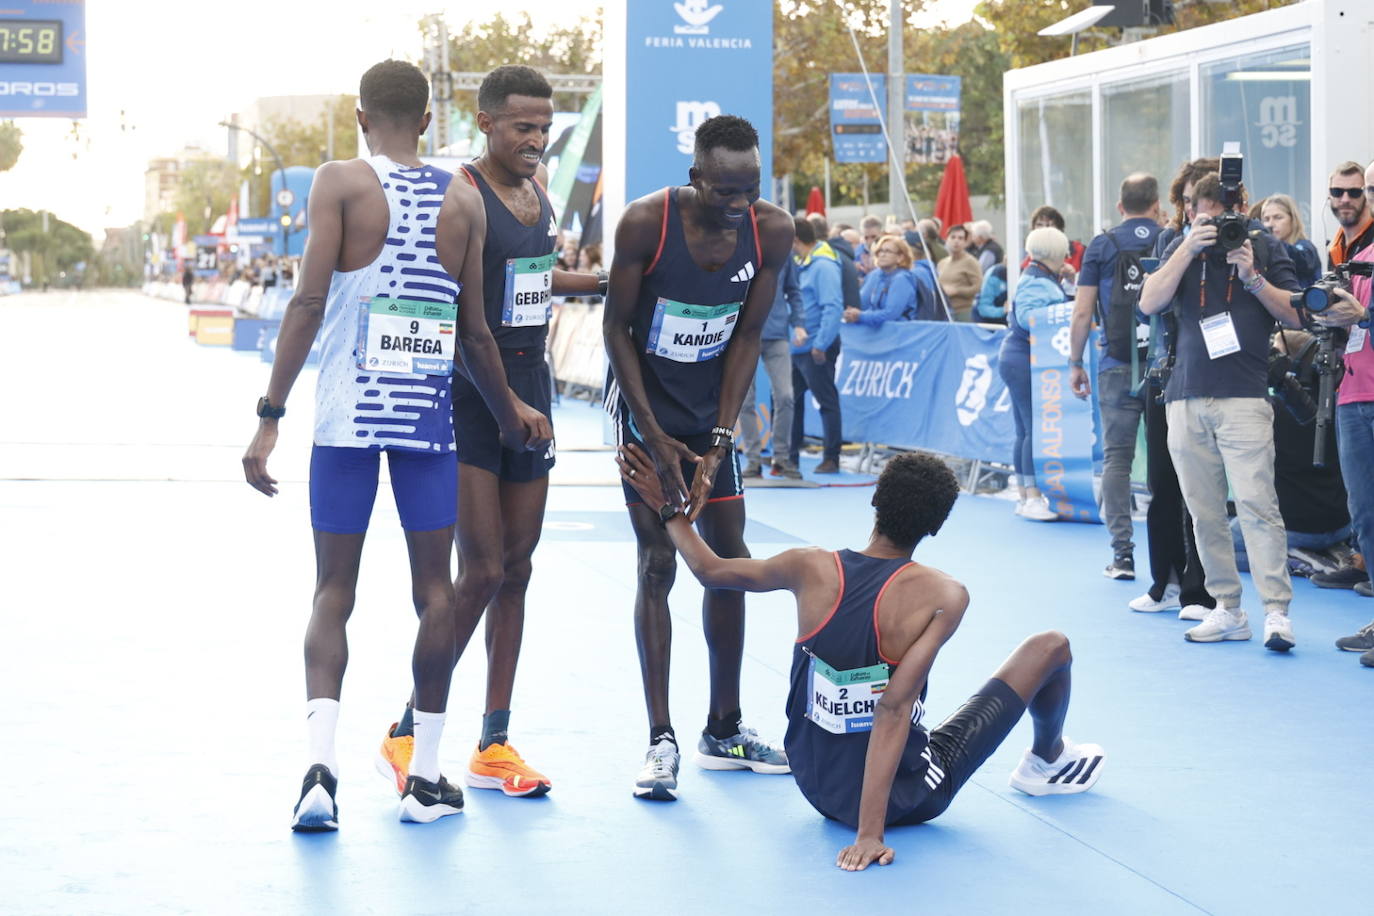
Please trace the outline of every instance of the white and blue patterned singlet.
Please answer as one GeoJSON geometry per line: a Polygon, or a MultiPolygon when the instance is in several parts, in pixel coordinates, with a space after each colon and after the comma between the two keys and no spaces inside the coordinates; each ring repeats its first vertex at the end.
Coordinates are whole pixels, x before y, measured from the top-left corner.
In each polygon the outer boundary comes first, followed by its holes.
{"type": "Polygon", "coordinates": [[[454,451],[450,376],[397,373],[376,374],[359,369],[356,362],[360,323],[365,312],[362,299],[379,296],[453,303],[457,298],[461,285],[440,266],[434,242],[439,210],[452,175],[446,171],[426,164],[416,168],[402,166],[382,155],[366,160],[373,169],[386,196],[389,218],[387,237],[381,252],[371,264],[358,270],[333,273],[322,330],[322,355],[317,387],[314,443],[319,446],[404,449],[444,452],[454,451]]]}

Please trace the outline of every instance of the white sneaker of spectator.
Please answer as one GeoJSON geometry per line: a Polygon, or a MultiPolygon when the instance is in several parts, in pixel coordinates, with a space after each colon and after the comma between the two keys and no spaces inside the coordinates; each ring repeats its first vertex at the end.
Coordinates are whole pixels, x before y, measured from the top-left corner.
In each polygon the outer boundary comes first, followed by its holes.
{"type": "Polygon", "coordinates": [[[1264,627],[1265,647],[1274,651],[1285,652],[1295,647],[1295,640],[1290,620],[1287,614],[1276,612],[1270,612],[1266,614],[1264,627]]]}
{"type": "Polygon", "coordinates": [[[1053,521],[1058,520],[1058,515],[1049,506],[1047,498],[1042,495],[1037,497],[1030,497],[1017,503],[1015,514],[1030,520],[1041,521],[1053,521]]]}
{"type": "Polygon", "coordinates": [[[1227,608],[1219,605],[1206,614],[1201,623],[1185,632],[1185,639],[1192,642],[1216,642],[1234,640],[1249,640],[1252,635],[1245,612],[1239,608],[1227,608]]]}
{"type": "Polygon", "coordinates": [[[1204,605],[1194,604],[1181,607],[1179,611],[1178,619],[1188,621],[1202,621],[1211,610],[1204,605]]]}
{"type": "Polygon", "coordinates": [[[1128,605],[1132,611],[1144,613],[1154,613],[1178,609],[1180,608],[1180,597],[1181,591],[1179,586],[1171,584],[1166,586],[1162,598],[1158,601],[1154,600],[1148,592],[1130,601],[1128,605]]]}

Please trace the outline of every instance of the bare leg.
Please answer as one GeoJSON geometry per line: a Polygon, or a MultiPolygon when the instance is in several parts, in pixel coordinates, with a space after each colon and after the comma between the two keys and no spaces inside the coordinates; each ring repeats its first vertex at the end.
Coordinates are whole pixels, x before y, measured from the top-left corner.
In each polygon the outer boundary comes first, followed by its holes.
{"type": "Polygon", "coordinates": [[[405,533],[411,565],[413,602],[420,619],[412,660],[412,671],[415,685],[414,700],[417,708],[434,713],[445,711],[456,654],[456,630],[453,612],[453,592],[450,562],[453,531],[452,526],[430,531],[405,533]]]}
{"type": "Polygon", "coordinates": [[[304,650],[308,699],[322,698],[339,699],[342,681],[348,658],[346,624],[353,611],[360,558],[366,533],[337,534],[314,530],[314,539],[317,567],[317,582],[311,615],[305,638],[304,650]]]}
{"type": "Polygon", "coordinates": [[[669,707],[669,678],[672,630],[668,602],[668,597],[675,579],[677,559],[671,540],[654,512],[641,503],[627,506],[638,543],[638,583],[635,606],[635,630],[645,697],[651,726],[671,726],[669,707]]]}
{"type": "Polygon", "coordinates": [[[1063,750],[1062,731],[1070,697],[1072,659],[1068,638],[1058,631],[1048,631],[1031,636],[1018,646],[993,676],[1007,684],[1026,704],[1034,726],[1033,753],[1047,762],[1056,760],[1063,750]]]}
{"type": "Polygon", "coordinates": [[[499,479],[490,472],[460,462],[458,474],[458,510],[457,535],[459,569],[454,591],[456,637],[454,663],[461,657],[485,610],[496,594],[503,581],[503,523],[499,479]]]}
{"type": "MultiPolygon", "coordinates": [[[[710,668],[710,698],[709,715],[718,719],[740,709],[740,680],[745,628],[743,591],[723,589],[706,589],[703,598],[703,627],[708,647],[710,668]]],[[[743,539],[745,520],[744,502],[741,498],[708,503],[699,517],[697,524],[703,538],[717,555],[726,558],[746,558],[750,556],[743,539]]]]}
{"type": "Polygon", "coordinates": [[[548,477],[524,483],[502,482],[500,486],[501,519],[504,526],[503,562],[503,580],[487,612],[485,637],[488,665],[485,713],[511,709],[514,679],[522,640],[526,593],[532,570],[532,556],[541,536],[548,491],[548,477]]]}

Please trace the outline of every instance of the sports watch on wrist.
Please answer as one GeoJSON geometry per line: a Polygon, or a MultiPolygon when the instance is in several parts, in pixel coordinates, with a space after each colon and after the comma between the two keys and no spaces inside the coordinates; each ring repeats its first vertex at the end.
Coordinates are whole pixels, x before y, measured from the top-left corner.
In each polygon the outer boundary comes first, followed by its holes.
{"type": "Polygon", "coordinates": [[[256,414],[259,418],[264,418],[279,419],[285,415],[287,409],[283,406],[273,406],[270,402],[268,396],[263,396],[257,401],[256,414]]]}
{"type": "Polygon", "coordinates": [[[661,526],[665,527],[669,521],[681,514],[681,509],[670,503],[666,503],[658,509],[658,513],[661,526]]]}
{"type": "Polygon", "coordinates": [[[597,294],[604,299],[607,296],[609,284],[609,275],[607,271],[603,270],[597,270],[596,275],[598,281],[597,294]]]}

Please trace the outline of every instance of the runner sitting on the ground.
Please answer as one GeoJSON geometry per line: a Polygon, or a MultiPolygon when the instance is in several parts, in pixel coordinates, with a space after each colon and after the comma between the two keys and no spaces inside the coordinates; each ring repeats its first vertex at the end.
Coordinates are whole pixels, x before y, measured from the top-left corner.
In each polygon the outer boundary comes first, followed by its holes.
{"type": "Polygon", "coordinates": [[[785,747],[794,777],[804,796],[820,813],[858,829],[855,842],[838,853],[837,866],[857,871],[874,862],[890,864],[895,853],[883,843],[885,826],[923,823],[939,815],[1029,708],[1035,740],[1010,778],[1011,786],[1033,796],[1087,791],[1100,777],[1104,753],[1096,744],[1074,744],[1061,734],[1069,702],[1071,657],[1067,637],[1052,631],[1028,637],[961,708],[930,733],[920,726],[929,672],[941,647],[955,632],[969,603],[964,586],[939,570],[910,560],[917,543],[940,530],[959,492],[953,473],[936,458],[915,454],[897,455],[883,469],[874,494],[875,521],[868,544],[862,551],[798,548],[764,559],[724,559],[717,556],[663,494],[659,477],[643,449],[626,443],[617,458],[623,479],[639,493],[646,506],[658,507],[672,541],[699,581],[708,588],[756,591],[790,590],[796,596],[799,634],[793,654],[785,747]]]}

